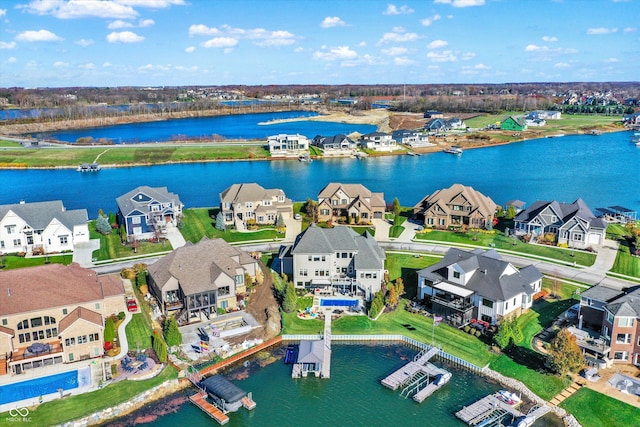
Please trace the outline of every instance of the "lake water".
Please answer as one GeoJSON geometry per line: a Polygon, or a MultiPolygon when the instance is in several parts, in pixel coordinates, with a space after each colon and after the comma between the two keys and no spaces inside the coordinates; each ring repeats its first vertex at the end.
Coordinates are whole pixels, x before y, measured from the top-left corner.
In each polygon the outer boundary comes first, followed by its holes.
{"type": "Polygon", "coordinates": [[[301,134],[311,138],[317,135],[349,134],[355,132],[365,134],[377,130],[374,125],[311,121],[302,121],[275,123],[266,125],[260,124],[276,120],[317,116],[316,112],[300,111],[276,112],[216,116],[178,119],[92,128],[70,130],[37,134],[36,138],[75,142],[78,138],[90,136],[95,140],[105,138],[116,143],[152,142],[173,140],[196,139],[200,138],[211,139],[215,134],[228,139],[266,140],[267,136],[279,134],[301,134]]]}
{"type": "MultiPolygon", "coordinates": [[[[245,391],[251,391],[258,406],[252,411],[242,409],[230,415],[229,426],[352,426],[466,426],[452,414],[463,406],[500,389],[499,385],[488,382],[483,378],[462,370],[454,370],[451,381],[421,404],[400,396],[400,391],[391,391],[380,384],[381,379],[400,367],[415,355],[415,351],[401,345],[347,345],[333,344],[332,350],[331,378],[327,380],[312,378],[293,380],[291,376],[291,365],[285,365],[281,359],[261,368],[254,358],[248,367],[241,366],[224,373],[228,378],[245,391]]],[[[177,425],[202,426],[217,425],[206,414],[186,399],[186,395],[195,393],[195,389],[190,389],[183,393],[179,393],[162,400],[116,422],[110,422],[110,426],[130,426],[145,422],[157,427],[173,427],[177,425]]],[[[540,424],[548,426],[551,420],[540,424]]]]}
{"type": "Polygon", "coordinates": [[[500,204],[512,199],[519,199],[531,204],[537,200],[556,200],[570,202],[581,196],[591,208],[620,205],[640,212],[640,191],[638,183],[640,168],[640,149],[630,143],[631,132],[619,132],[594,136],[571,136],[533,140],[467,151],[461,156],[439,153],[416,156],[385,156],[360,160],[348,158],[319,160],[304,164],[295,160],[222,162],[183,164],[105,169],[97,173],[80,173],[73,170],[0,170],[0,204],[16,203],[23,199],[29,202],[61,199],[68,209],[87,208],[90,218],[95,218],[100,207],[106,212],[117,210],[115,199],[139,185],[164,186],[178,194],[186,207],[210,207],[219,205],[219,193],[235,182],[256,182],[267,188],[282,188],[295,202],[317,197],[319,191],[329,182],[361,183],[373,191],[384,192],[388,204],[397,196],[403,206],[411,206],[433,191],[459,183],[472,186],[500,204]]]}

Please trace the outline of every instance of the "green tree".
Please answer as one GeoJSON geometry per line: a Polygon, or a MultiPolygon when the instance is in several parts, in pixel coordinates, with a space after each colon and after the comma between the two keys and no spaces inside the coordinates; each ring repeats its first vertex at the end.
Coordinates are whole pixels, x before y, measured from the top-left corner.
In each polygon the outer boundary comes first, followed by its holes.
{"type": "Polygon", "coordinates": [[[369,318],[376,318],[380,312],[384,309],[384,305],[385,291],[381,289],[381,290],[375,293],[372,299],[369,311],[369,318]]]}
{"type": "Polygon", "coordinates": [[[397,216],[400,214],[400,203],[398,198],[397,197],[393,199],[393,200],[391,208],[392,213],[397,216]]]}
{"type": "Polygon", "coordinates": [[[503,208],[502,206],[498,206],[496,210],[495,216],[496,218],[500,218],[504,217],[505,213],[503,208]]]}
{"type": "Polygon", "coordinates": [[[224,220],[224,216],[222,212],[223,211],[219,211],[216,217],[215,224],[215,228],[220,231],[224,231],[226,230],[226,226],[224,220]]]}
{"type": "Polygon", "coordinates": [[[505,217],[510,220],[514,219],[516,215],[516,210],[514,206],[513,205],[509,205],[506,212],[505,217]]]}
{"type": "Polygon", "coordinates": [[[164,336],[166,343],[169,347],[177,346],[182,344],[182,336],[179,330],[178,325],[176,320],[173,316],[169,316],[166,320],[164,326],[164,336]]]}
{"type": "Polygon", "coordinates": [[[395,282],[395,286],[398,297],[402,297],[402,294],[403,296],[405,292],[403,280],[400,276],[399,278],[397,278],[395,282]]]}
{"type": "Polygon", "coordinates": [[[312,223],[316,223],[318,220],[318,207],[317,202],[309,198],[308,198],[304,206],[304,211],[306,212],[307,216],[312,223]]]}
{"type": "Polygon", "coordinates": [[[106,217],[102,215],[99,215],[95,222],[96,231],[104,235],[109,234],[110,234],[112,229],[106,217]]]}
{"type": "Polygon", "coordinates": [[[162,363],[166,362],[167,358],[167,345],[158,331],[159,330],[154,330],[152,338],[152,345],[158,359],[162,363]]]}
{"type": "Polygon", "coordinates": [[[286,225],[283,218],[282,214],[278,214],[277,219],[275,225],[276,230],[280,232],[282,232],[286,229],[286,225]]]}
{"type": "Polygon", "coordinates": [[[556,372],[562,374],[570,372],[577,372],[584,364],[581,350],[577,343],[576,337],[565,328],[559,331],[555,339],[552,341],[547,359],[550,367],[556,372]]]}
{"type": "Polygon", "coordinates": [[[127,238],[126,230],[124,225],[121,225],[119,229],[119,236],[120,234],[121,241],[124,245],[125,242],[126,244],[127,238]]]}
{"type": "Polygon", "coordinates": [[[494,341],[501,349],[505,349],[512,345],[512,344],[520,342],[523,338],[523,333],[515,318],[508,318],[502,320],[498,328],[497,332],[494,336],[494,341]]]}
{"type": "Polygon", "coordinates": [[[109,212],[109,216],[108,217],[109,223],[113,225],[113,224],[117,224],[117,221],[116,216],[113,212],[109,212]]]}
{"type": "Polygon", "coordinates": [[[107,342],[113,342],[115,338],[115,325],[112,317],[108,317],[105,323],[104,336],[104,341],[107,342]]]}
{"type": "Polygon", "coordinates": [[[283,310],[288,313],[295,311],[297,308],[297,295],[293,283],[288,283],[286,287],[286,291],[284,297],[282,305],[283,310]]]}

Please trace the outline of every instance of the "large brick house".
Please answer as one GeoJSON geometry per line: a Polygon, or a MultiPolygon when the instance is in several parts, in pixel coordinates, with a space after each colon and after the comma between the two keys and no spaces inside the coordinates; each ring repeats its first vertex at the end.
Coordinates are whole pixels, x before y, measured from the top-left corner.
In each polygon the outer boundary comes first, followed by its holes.
{"type": "Polygon", "coordinates": [[[347,218],[354,222],[370,223],[372,219],[383,219],[386,206],[383,193],[375,193],[360,184],[329,183],[318,193],[318,221],[324,221],[333,220],[341,218],[347,218]]]}
{"type": "Polygon", "coordinates": [[[285,219],[293,217],[293,202],[287,197],[282,189],[266,189],[256,183],[232,184],[220,194],[220,208],[226,225],[235,225],[237,229],[242,229],[246,226],[247,222],[253,222],[257,224],[275,224],[280,214],[285,219]]]}

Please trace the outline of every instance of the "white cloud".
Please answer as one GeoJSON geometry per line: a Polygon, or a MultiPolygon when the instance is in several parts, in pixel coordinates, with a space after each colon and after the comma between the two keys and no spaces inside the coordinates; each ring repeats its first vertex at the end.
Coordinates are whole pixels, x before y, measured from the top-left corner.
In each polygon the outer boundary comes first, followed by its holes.
{"type": "Polygon", "coordinates": [[[107,68],[112,66],[112,64],[111,63],[107,61],[108,62],[104,62],[102,65],[102,67],[107,68]]]}
{"type": "Polygon", "coordinates": [[[340,46],[335,48],[331,49],[327,52],[319,51],[314,52],[313,57],[315,59],[329,61],[341,60],[346,59],[352,59],[357,57],[357,53],[349,48],[348,46],[340,46]]]}
{"type": "Polygon", "coordinates": [[[458,60],[456,55],[450,50],[445,51],[435,52],[427,52],[427,58],[434,62],[454,62],[458,60]]]}
{"type": "Polygon", "coordinates": [[[238,40],[234,38],[228,37],[216,37],[203,43],[202,46],[206,48],[227,48],[234,47],[238,44],[238,40]]]}
{"type": "Polygon", "coordinates": [[[605,63],[616,63],[620,61],[617,58],[611,57],[604,60],[605,63]]]}
{"type": "Polygon", "coordinates": [[[220,35],[215,39],[233,39],[237,41],[243,38],[253,40],[253,43],[259,46],[283,46],[295,43],[295,35],[285,30],[280,30],[270,31],[262,28],[250,29],[233,28],[225,24],[219,28],[211,27],[200,24],[190,26],[189,31],[190,36],[199,35],[220,35]]]}
{"type": "Polygon", "coordinates": [[[549,48],[548,46],[544,46],[532,44],[525,46],[525,51],[530,52],[542,52],[556,54],[569,54],[579,52],[575,49],[571,48],[549,48]]]}
{"type": "Polygon", "coordinates": [[[482,64],[478,64],[474,66],[475,69],[483,70],[487,70],[491,69],[491,67],[481,63],[482,64]]]}
{"type": "Polygon", "coordinates": [[[47,30],[41,30],[35,31],[29,30],[31,31],[25,31],[21,33],[16,36],[16,40],[20,41],[31,42],[45,42],[57,41],[64,40],[53,33],[47,30]]]}
{"type": "Polygon", "coordinates": [[[4,42],[0,41],[0,49],[14,49],[16,46],[16,42],[14,41],[8,42],[4,42]]]}
{"type": "Polygon", "coordinates": [[[7,11],[6,9],[0,9],[0,17],[5,16],[7,11]]]}
{"type": "Polygon", "coordinates": [[[561,62],[554,64],[554,68],[568,68],[572,66],[568,63],[564,62],[561,62]]]}
{"type": "Polygon", "coordinates": [[[482,6],[485,4],[485,0],[434,0],[434,3],[438,4],[449,4],[454,7],[461,8],[473,6],[482,6]]]}
{"type": "Polygon", "coordinates": [[[343,20],[336,16],[332,17],[325,17],[323,21],[321,22],[320,26],[323,28],[329,28],[339,26],[345,26],[346,24],[343,20]]]}
{"type": "Polygon", "coordinates": [[[154,9],[166,8],[175,5],[184,5],[186,4],[184,0],[113,0],[118,3],[125,4],[130,6],[139,7],[144,7],[154,9]]]}
{"type": "Polygon", "coordinates": [[[17,7],[25,9],[27,12],[39,15],[51,15],[57,18],[64,19],[86,18],[90,17],[120,19],[129,19],[137,17],[138,13],[129,5],[109,0],[105,1],[81,0],[70,0],[66,2],[59,0],[33,0],[28,4],[17,7]]]}
{"type": "Polygon", "coordinates": [[[108,29],[114,29],[129,28],[134,27],[132,23],[120,20],[115,20],[117,21],[110,22],[107,26],[108,29]]]}
{"type": "Polygon", "coordinates": [[[139,21],[138,27],[143,28],[149,27],[155,25],[155,21],[152,19],[144,19],[139,21]]]}
{"type": "Polygon", "coordinates": [[[190,53],[194,52],[196,49],[196,47],[194,46],[190,46],[186,48],[185,47],[185,52],[190,53]]]}
{"type": "Polygon", "coordinates": [[[399,7],[393,4],[388,4],[387,8],[383,13],[383,15],[396,15],[407,14],[411,14],[415,11],[407,5],[403,5],[399,7]]]}
{"type": "Polygon", "coordinates": [[[18,60],[14,57],[9,57],[7,60],[8,63],[14,63],[18,60]]]}
{"type": "Polygon", "coordinates": [[[435,49],[444,47],[448,45],[448,42],[447,42],[443,40],[435,40],[431,42],[427,45],[428,50],[429,49],[435,49]]]}
{"type": "Polygon", "coordinates": [[[430,26],[432,23],[441,19],[441,16],[438,14],[436,14],[432,16],[421,20],[421,24],[424,26],[430,26]]]}
{"type": "Polygon", "coordinates": [[[476,55],[475,53],[471,52],[465,52],[460,55],[461,60],[469,60],[473,59],[476,55]]]}
{"type": "Polygon", "coordinates": [[[95,69],[95,65],[92,63],[85,63],[87,64],[82,64],[78,66],[78,68],[87,70],[91,70],[95,69]]]}
{"type": "Polygon", "coordinates": [[[633,27],[627,27],[623,29],[623,32],[626,33],[632,33],[637,31],[637,28],[633,27]]]}
{"type": "Polygon", "coordinates": [[[363,47],[367,45],[368,44],[364,41],[362,41],[356,45],[359,47],[363,47]]]}
{"type": "Polygon", "coordinates": [[[74,43],[82,47],[87,47],[94,43],[94,41],[90,39],[81,39],[77,41],[74,43]]]}
{"type": "Polygon", "coordinates": [[[597,28],[590,28],[587,30],[587,34],[592,35],[604,35],[618,32],[618,28],[609,28],[599,27],[597,28]]]}
{"type": "Polygon", "coordinates": [[[53,65],[53,67],[58,68],[65,68],[69,66],[69,64],[65,62],[61,61],[56,61],[53,65]]]}
{"type": "Polygon", "coordinates": [[[304,51],[304,48],[299,46],[300,47],[296,47],[294,50],[295,53],[300,53],[304,51]]]}
{"type": "Polygon", "coordinates": [[[189,34],[190,36],[199,35],[215,35],[219,33],[220,32],[217,28],[213,27],[209,27],[205,25],[201,24],[194,24],[189,27],[189,34]]]}
{"type": "Polygon", "coordinates": [[[125,31],[121,32],[113,32],[107,35],[106,39],[110,43],[134,43],[143,41],[144,37],[136,34],[130,31],[125,31]]]}
{"type": "Polygon", "coordinates": [[[554,36],[543,36],[542,39],[543,41],[548,42],[557,42],[558,40],[558,38],[554,36]]]}
{"type": "Polygon", "coordinates": [[[387,49],[382,49],[381,52],[386,55],[393,56],[397,56],[406,54],[408,51],[408,49],[404,47],[391,47],[387,49]]]}
{"type": "Polygon", "coordinates": [[[404,42],[408,42],[417,40],[420,38],[417,34],[412,32],[406,33],[394,32],[389,33],[385,33],[379,41],[379,43],[404,42]]]}
{"type": "Polygon", "coordinates": [[[395,65],[402,66],[407,66],[412,65],[416,63],[417,62],[406,57],[395,57],[394,60],[395,65]]]}

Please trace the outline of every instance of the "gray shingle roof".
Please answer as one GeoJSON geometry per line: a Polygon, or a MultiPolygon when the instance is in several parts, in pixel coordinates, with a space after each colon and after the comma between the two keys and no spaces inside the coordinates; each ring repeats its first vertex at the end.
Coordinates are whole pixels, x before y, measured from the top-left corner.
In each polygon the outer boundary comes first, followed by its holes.
{"type": "Polygon", "coordinates": [[[297,363],[310,363],[319,364],[323,363],[324,359],[324,355],[323,346],[324,342],[321,340],[301,340],[299,347],[297,363]]]}
{"type": "Polygon", "coordinates": [[[414,209],[423,213],[429,210],[432,206],[437,205],[441,207],[446,215],[454,214],[459,211],[453,211],[448,205],[457,198],[461,197],[468,201],[472,208],[472,212],[464,213],[468,215],[476,210],[486,218],[493,215],[497,207],[496,203],[492,199],[469,186],[465,186],[461,184],[455,184],[448,188],[437,190],[424,198],[417,204],[415,205],[414,209]]]}
{"type": "Polygon", "coordinates": [[[267,199],[280,195],[284,196],[283,190],[279,189],[265,189],[257,183],[241,183],[239,184],[234,184],[229,187],[220,194],[220,199],[222,203],[240,203],[261,201],[267,199]]]}
{"type": "Polygon", "coordinates": [[[12,211],[26,222],[30,226],[35,230],[43,230],[55,218],[71,231],[75,225],[82,225],[88,223],[88,215],[86,209],[70,210],[66,211],[61,200],[53,201],[0,205],[0,221],[10,211],[12,211]]]}
{"type": "Polygon", "coordinates": [[[614,316],[631,317],[640,317],[640,287],[635,287],[627,293],[614,300],[605,306],[614,316]]]}
{"type": "Polygon", "coordinates": [[[147,207],[153,200],[163,204],[172,203],[174,207],[179,206],[183,206],[177,194],[168,192],[167,187],[158,187],[140,186],[115,199],[120,211],[125,217],[137,209],[144,214],[150,210],[147,207]],[[151,200],[146,199],[143,201],[136,201],[132,199],[139,193],[141,193],[149,197],[151,200]]]}
{"type": "Polygon", "coordinates": [[[532,220],[548,207],[552,209],[561,220],[566,223],[575,217],[579,219],[589,227],[598,228],[606,228],[607,223],[604,220],[597,218],[582,199],[580,197],[572,203],[563,203],[556,201],[537,201],[529,207],[522,211],[516,216],[515,221],[522,222],[528,222],[532,220]]]}
{"type": "Polygon", "coordinates": [[[610,288],[603,285],[596,285],[592,287],[581,293],[581,297],[584,297],[603,302],[607,302],[612,301],[616,298],[624,294],[621,290],[610,288]]]}

